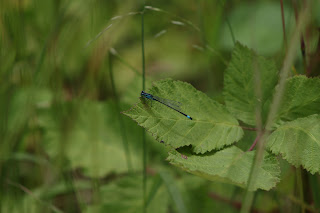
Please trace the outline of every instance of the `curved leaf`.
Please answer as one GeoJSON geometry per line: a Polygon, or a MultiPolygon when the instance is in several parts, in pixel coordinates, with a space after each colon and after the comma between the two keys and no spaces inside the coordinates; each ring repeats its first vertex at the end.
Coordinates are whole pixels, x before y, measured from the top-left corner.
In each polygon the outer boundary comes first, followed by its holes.
{"type": "Polygon", "coordinates": [[[286,123],[281,126],[270,135],[267,140],[267,147],[275,154],[279,154],[290,163],[297,167],[301,165],[313,174],[316,172],[320,173],[320,115],[312,115],[307,117],[297,119],[294,121],[286,123]]]}
{"type": "Polygon", "coordinates": [[[294,120],[300,117],[305,117],[314,114],[320,114],[320,78],[308,78],[304,76],[296,76],[287,80],[287,82],[285,87],[282,101],[276,117],[275,119],[276,125],[280,125],[285,122],[294,120]]]}
{"type": "MultiPolygon", "coordinates": [[[[233,146],[211,154],[201,155],[194,155],[182,152],[182,154],[176,151],[172,151],[169,155],[168,160],[173,164],[191,173],[201,176],[210,180],[217,180],[225,182],[229,182],[240,186],[245,187],[247,183],[255,154],[255,151],[249,152],[244,152],[235,146],[233,146]]],[[[273,155],[266,153],[263,160],[262,165],[258,170],[255,185],[249,190],[263,189],[268,190],[274,187],[279,180],[280,170],[278,161],[273,155]]]]}
{"type": "Polygon", "coordinates": [[[172,109],[160,103],[142,98],[141,101],[132,108],[124,113],[136,121],[140,125],[145,128],[159,141],[170,145],[175,148],[189,145],[193,146],[194,152],[199,153],[203,153],[229,145],[239,140],[243,134],[243,130],[239,127],[238,122],[233,116],[231,116],[224,106],[214,101],[203,93],[197,90],[189,84],[184,82],[169,80],[163,80],[155,83],[150,90],[151,94],[162,98],[169,99],[182,103],[181,111],[191,116],[193,119],[191,120],[172,109]]]}

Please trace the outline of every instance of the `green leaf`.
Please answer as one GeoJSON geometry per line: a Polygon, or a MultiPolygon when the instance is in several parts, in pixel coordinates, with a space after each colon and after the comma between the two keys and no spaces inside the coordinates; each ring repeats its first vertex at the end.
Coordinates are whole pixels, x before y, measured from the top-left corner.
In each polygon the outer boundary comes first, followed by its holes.
{"type": "MultiPolygon", "coordinates": [[[[244,187],[246,186],[249,176],[253,161],[254,161],[255,151],[248,152],[244,152],[240,149],[234,146],[233,146],[220,151],[203,155],[193,155],[188,152],[184,152],[180,153],[176,151],[172,151],[169,155],[168,160],[173,164],[193,174],[212,180],[232,183],[244,187]]],[[[269,190],[274,187],[279,180],[280,170],[278,161],[272,154],[265,153],[262,164],[257,173],[255,185],[250,190],[262,189],[269,190]]]]}
{"type": "Polygon", "coordinates": [[[290,163],[297,167],[302,165],[302,166],[313,174],[316,172],[320,173],[320,115],[312,115],[304,118],[300,118],[282,125],[269,136],[267,140],[267,148],[271,150],[275,154],[279,154],[290,163]]]}
{"type": "Polygon", "coordinates": [[[271,97],[273,89],[277,83],[278,71],[273,61],[265,59],[264,57],[258,56],[251,50],[237,42],[235,48],[232,54],[232,58],[227,68],[224,79],[224,95],[227,108],[236,118],[243,121],[243,122],[254,126],[256,122],[256,110],[260,105],[266,112],[268,108],[268,99],[271,97]],[[255,94],[262,94],[258,96],[255,94]]]}
{"type": "Polygon", "coordinates": [[[172,200],[176,207],[178,213],[184,213],[188,212],[179,189],[177,186],[173,176],[169,171],[161,170],[160,169],[159,174],[161,177],[167,188],[168,192],[170,195],[172,200]]]}
{"type": "MultiPolygon", "coordinates": [[[[118,119],[118,112],[111,102],[104,103],[96,102],[89,102],[75,101],[73,107],[77,108],[77,113],[71,113],[76,110],[72,108],[65,109],[69,114],[68,123],[58,119],[55,123],[55,114],[52,114],[52,111],[48,111],[48,115],[40,117],[40,123],[42,123],[45,130],[45,140],[44,147],[51,158],[55,158],[65,156],[68,160],[72,169],[77,168],[82,168],[85,174],[91,177],[102,177],[111,172],[123,173],[128,171],[127,163],[120,130],[120,125],[118,119]]],[[[131,150],[131,159],[135,169],[141,169],[141,151],[135,146],[140,138],[140,128],[133,125],[131,121],[127,119],[131,123],[129,128],[128,122],[124,122],[126,129],[130,135],[129,149],[131,150]]]]}
{"type": "MultiPolygon", "coordinates": [[[[99,202],[89,206],[85,212],[98,212],[129,213],[139,213],[143,212],[143,202],[142,181],[142,177],[133,175],[135,176],[127,176],[117,180],[107,185],[100,187],[100,198],[99,202]]],[[[163,213],[168,212],[169,196],[163,184],[157,191],[153,198],[150,202],[147,208],[147,212],[158,213],[163,213]]],[[[147,188],[150,189],[153,181],[153,177],[148,177],[147,188]]],[[[149,194],[149,192],[146,193],[149,194]]]]}
{"type": "Polygon", "coordinates": [[[160,103],[142,98],[140,102],[124,113],[130,117],[147,130],[159,141],[162,141],[176,148],[189,145],[193,145],[193,151],[197,153],[203,153],[229,145],[239,140],[242,136],[243,132],[235,118],[231,116],[224,106],[214,101],[203,93],[197,90],[189,84],[180,81],[166,80],[155,82],[149,92],[153,95],[172,100],[177,101],[184,104],[180,110],[194,118],[191,120],[172,109],[160,103]]]}
{"type": "Polygon", "coordinates": [[[51,92],[44,88],[30,87],[23,87],[16,90],[11,96],[9,100],[7,101],[9,105],[8,108],[9,108],[8,115],[7,131],[11,133],[12,132],[15,134],[21,130],[21,128],[23,129],[27,122],[34,116],[33,111],[37,108],[46,108],[50,104],[52,97],[51,92]]]}
{"type": "MultiPolygon", "coordinates": [[[[308,78],[304,76],[296,76],[287,80],[282,100],[276,117],[275,118],[275,126],[279,126],[285,122],[294,120],[300,117],[305,117],[314,114],[320,114],[320,78],[308,78]]],[[[279,92],[277,88],[275,92],[279,92]]]]}

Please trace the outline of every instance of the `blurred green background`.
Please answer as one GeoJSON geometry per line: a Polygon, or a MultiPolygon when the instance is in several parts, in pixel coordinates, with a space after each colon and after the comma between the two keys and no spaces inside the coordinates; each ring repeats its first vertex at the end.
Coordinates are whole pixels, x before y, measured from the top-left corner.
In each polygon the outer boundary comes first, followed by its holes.
{"type": "MultiPolygon", "coordinates": [[[[134,122],[119,113],[137,102],[142,89],[141,14],[144,2],[125,0],[0,0],[0,135],[0,212],[142,212],[142,129],[134,122]]],[[[227,1],[185,0],[163,1],[147,1],[144,15],[146,83],[148,88],[154,80],[169,78],[186,81],[222,103],[223,74],[234,43],[232,37],[265,56],[275,58],[280,66],[284,51],[280,4],[278,1],[227,1]]],[[[148,212],[237,212],[241,206],[241,199],[245,190],[227,184],[211,182],[188,174],[168,164],[165,160],[168,148],[147,134],[148,212]]],[[[283,211],[298,209],[295,200],[286,195],[294,192],[292,170],[286,163],[282,162],[282,181],[275,192],[257,192],[253,208],[260,211],[271,211],[280,205],[283,211]]],[[[288,37],[295,25],[294,12],[288,1],[284,7],[288,37]]],[[[316,3],[312,12],[314,24],[319,26],[320,3],[316,3]]],[[[303,73],[301,58],[296,64],[298,73],[303,73]]],[[[306,50],[311,54],[316,45],[312,41],[306,50]]],[[[311,40],[316,42],[318,35],[316,31],[311,40]]]]}

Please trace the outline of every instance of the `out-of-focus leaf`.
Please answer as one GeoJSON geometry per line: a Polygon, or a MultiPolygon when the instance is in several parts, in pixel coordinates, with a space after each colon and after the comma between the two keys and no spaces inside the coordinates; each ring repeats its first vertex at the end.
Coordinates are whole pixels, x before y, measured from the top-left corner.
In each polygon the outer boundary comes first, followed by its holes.
{"type": "Polygon", "coordinates": [[[174,203],[178,213],[184,213],[188,212],[179,189],[176,185],[175,181],[172,175],[168,171],[160,170],[159,173],[162,179],[165,184],[173,202],[174,203]]]}
{"type": "MultiPolygon", "coordinates": [[[[138,213],[143,212],[143,203],[142,182],[142,178],[138,176],[127,176],[107,185],[102,186],[100,189],[100,193],[101,199],[99,203],[88,207],[88,208],[85,212],[89,213],[92,212],[99,212],[130,213],[138,213]]],[[[158,213],[163,213],[168,212],[168,194],[164,186],[162,185],[152,199],[147,208],[147,212],[158,213]]],[[[148,177],[148,189],[151,189],[150,184],[152,184],[152,177],[148,177]]]]}
{"type": "MultiPolygon", "coordinates": [[[[53,159],[64,154],[70,162],[72,168],[82,168],[88,176],[97,177],[102,177],[111,172],[124,172],[128,171],[125,153],[122,140],[118,118],[118,113],[114,106],[111,102],[106,103],[92,102],[77,102],[78,111],[73,115],[70,114],[71,120],[69,125],[63,126],[68,131],[61,130],[62,121],[59,120],[54,122],[54,118],[50,113],[46,120],[42,121],[45,129],[45,145],[46,150],[53,159]]],[[[125,128],[129,128],[127,132],[129,148],[131,151],[131,159],[135,169],[139,169],[141,165],[140,151],[136,149],[135,145],[140,137],[138,127],[132,126],[130,128],[125,121],[125,128]]]]}
{"type": "Polygon", "coordinates": [[[41,88],[33,87],[25,87],[18,90],[12,95],[8,114],[9,116],[8,118],[7,131],[12,132],[16,132],[25,125],[31,117],[34,112],[36,108],[44,108],[48,107],[51,103],[52,99],[52,94],[49,90],[41,88]]]}
{"type": "MultiPolygon", "coordinates": [[[[184,152],[180,153],[176,151],[172,151],[169,155],[168,160],[173,164],[191,173],[211,180],[229,182],[244,187],[246,186],[249,176],[253,161],[254,161],[255,151],[247,152],[243,152],[238,148],[233,146],[214,153],[210,153],[203,155],[193,155],[189,152],[184,152]]],[[[255,185],[249,190],[255,190],[260,189],[269,190],[274,187],[279,180],[280,170],[278,160],[272,155],[265,152],[261,167],[258,168],[255,185]]]]}
{"type": "MultiPolygon", "coordinates": [[[[236,40],[256,50],[260,54],[273,54],[279,51],[283,48],[283,29],[281,19],[281,12],[279,3],[270,1],[257,1],[253,2],[242,2],[235,7],[228,16],[230,24],[236,40]]],[[[226,49],[231,50],[234,45],[228,25],[225,23],[221,32],[221,46],[226,49]]],[[[288,36],[290,31],[294,23],[294,12],[284,5],[284,12],[287,32],[288,36]]]]}
{"type": "MultiPolygon", "coordinates": [[[[18,213],[22,212],[35,213],[44,212],[63,213],[60,209],[43,199],[37,194],[32,192],[28,192],[23,196],[19,197],[15,196],[7,196],[1,199],[0,211],[3,212],[18,213]]],[[[20,188],[20,186],[12,186],[10,183],[11,187],[16,187],[20,188]]],[[[23,190],[19,189],[17,189],[21,191],[23,190]]]]}
{"type": "Polygon", "coordinates": [[[320,131],[320,115],[312,115],[304,118],[300,118],[290,122],[288,122],[280,126],[268,137],[267,141],[267,145],[268,149],[272,151],[275,155],[281,154],[281,156],[293,165],[297,167],[302,166],[306,169],[313,174],[316,172],[320,173],[320,131]]]}
{"type": "Polygon", "coordinates": [[[162,141],[175,148],[192,145],[195,153],[203,153],[229,145],[239,140],[242,136],[243,132],[235,118],[220,104],[211,99],[203,93],[197,90],[189,84],[184,82],[169,80],[163,80],[155,83],[149,92],[153,95],[172,100],[182,103],[181,111],[192,117],[191,120],[174,110],[156,101],[152,101],[141,97],[141,101],[129,110],[124,113],[136,121],[139,125],[143,127],[155,137],[158,141],[162,141]]]}

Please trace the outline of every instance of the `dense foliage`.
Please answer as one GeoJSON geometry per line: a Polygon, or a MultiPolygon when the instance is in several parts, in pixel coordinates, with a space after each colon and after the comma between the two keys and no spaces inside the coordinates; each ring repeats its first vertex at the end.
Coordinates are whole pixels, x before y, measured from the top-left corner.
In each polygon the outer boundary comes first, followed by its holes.
{"type": "Polygon", "coordinates": [[[174,212],[249,212],[279,212],[316,212],[320,210],[320,39],[320,1],[207,1],[177,0],[173,1],[61,0],[5,0],[0,3],[0,212],[174,212]],[[142,90],[153,95],[157,100],[140,95],[142,90]]]}

